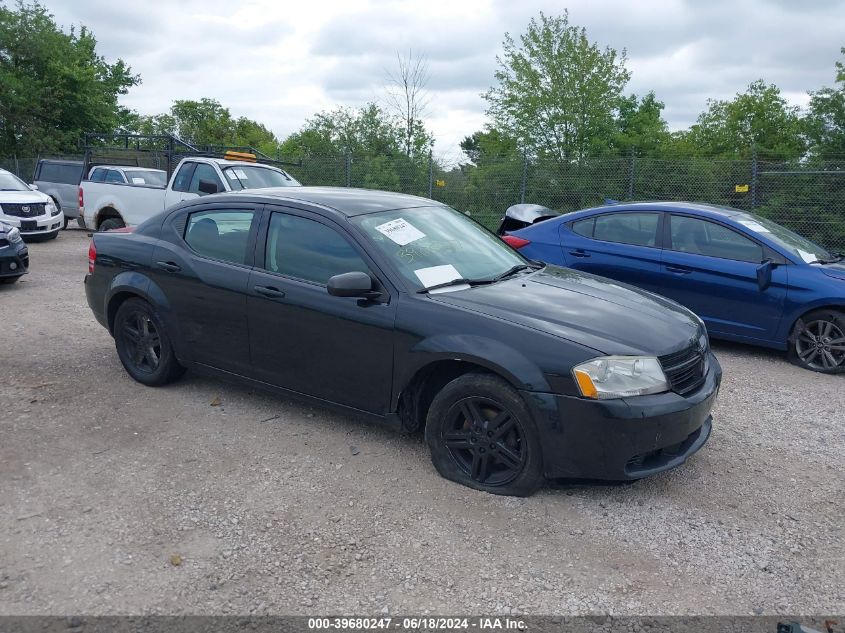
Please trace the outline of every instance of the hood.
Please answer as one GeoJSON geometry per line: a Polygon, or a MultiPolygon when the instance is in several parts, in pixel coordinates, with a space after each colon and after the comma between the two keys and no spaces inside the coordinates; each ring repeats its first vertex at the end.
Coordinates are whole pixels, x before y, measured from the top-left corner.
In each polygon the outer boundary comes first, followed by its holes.
{"type": "Polygon", "coordinates": [[[0,191],[0,208],[5,203],[17,204],[36,203],[46,203],[51,199],[46,194],[33,190],[29,191],[0,191]]]}
{"type": "Polygon", "coordinates": [[[540,271],[486,286],[433,295],[434,300],[512,322],[587,346],[605,354],[661,356],[687,347],[698,339],[703,331],[703,325],[693,313],[668,299],[605,278],[568,269],[549,266],[540,271]]]}
{"type": "Polygon", "coordinates": [[[845,260],[844,260],[831,264],[827,264],[819,266],[819,269],[827,275],[839,279],[845,280],[845,260]]]}

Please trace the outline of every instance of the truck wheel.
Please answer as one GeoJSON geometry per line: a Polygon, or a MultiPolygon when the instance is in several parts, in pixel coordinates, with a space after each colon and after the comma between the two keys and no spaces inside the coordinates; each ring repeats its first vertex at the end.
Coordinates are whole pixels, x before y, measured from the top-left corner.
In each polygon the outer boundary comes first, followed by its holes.
{"type": "Polygon", "coordinates": [[[66,230],[69,224],[70,220],[70,218],[66,216],[64,218],[64,222],[63,229],[66,230]]]}
{"type": "Polygon", "coordinates": [[[101,222],[97,230],[101,232],[125,227],[124,222],[119,218],[108,218],[101,222]]]}

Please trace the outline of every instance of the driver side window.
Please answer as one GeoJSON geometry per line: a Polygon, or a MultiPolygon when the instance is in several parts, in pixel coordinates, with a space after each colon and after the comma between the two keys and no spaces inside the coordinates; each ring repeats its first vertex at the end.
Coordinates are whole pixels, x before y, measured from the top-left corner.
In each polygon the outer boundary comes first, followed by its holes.
{"type": "Polygon", "coordinates": [[[325,285],[330,277],[339,274],[356,271],[369,273],[369,268],[349,241],[334,229],[317,221],[297,216],[276,212],[272,216],[270,221],[265,253],[265,270],[307,281],[325,285]]]}
{"type": "Polygon", "coordinates": [[[199,185],[201,180],[213,181],[217,186],[217,192],[226,191],[214,168],[210,165],[203,163],[198,163],[194,171],[188,188],[188,192],[198,194],[201,196],[207,194],[199,190],[199,185]]]}

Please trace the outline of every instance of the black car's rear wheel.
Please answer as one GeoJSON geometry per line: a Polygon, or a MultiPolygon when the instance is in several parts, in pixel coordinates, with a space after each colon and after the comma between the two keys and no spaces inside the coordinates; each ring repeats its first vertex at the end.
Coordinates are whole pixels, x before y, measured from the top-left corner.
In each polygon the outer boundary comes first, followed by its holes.
{"type": "Polygon", "coordinates": [[[178,362],[160,316],[150,304],[139,298],[133,298],[125,301],[118,309],[113,326],[117,353],[124,367],[133,379],[149,386],[163,385],[174,380],[184,373],[184,369],[178,362]]]}
{"type": "Polygon", "coordinates": [[[543,485],[541,449],[537,432],[527,408],[518,393],[502,379],[488,374],[470,373],[461,376],[449,383],[434,399],[429,410],[426,426],[426,437],[435,467],[442,476],[467,486],[496,494],[522,496],[530,495],[543,485]]]}
{"type": "Polygon", "coordinates": [[[795,323],[790,341],[789,358],[795,364],[810,370],[825,373],[836,373],[845,372],[845,313],[832,310],[818,310],[804,316],[795,323]]]}

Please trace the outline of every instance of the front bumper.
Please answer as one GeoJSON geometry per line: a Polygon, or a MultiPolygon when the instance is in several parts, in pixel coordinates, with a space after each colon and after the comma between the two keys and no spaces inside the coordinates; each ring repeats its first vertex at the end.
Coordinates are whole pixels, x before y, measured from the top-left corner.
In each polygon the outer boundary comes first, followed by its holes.
{"type": "Polygon", "coordinates": [[[0,219],[5,223],[9,224],[18,228],[23,237],[30,237],[45,236],[55,232],[61,229],[64,223],[64,217],[62,211],[55,215],[45,214],[34,217],[21,217],[9,215],[0,215],[0,219]]]}
{"type": "Polygon", "coordinates": [[[578,478],[616,480],[634,480],[673,468],[681,464],[702,447],[709,437],[712,426],[711,410],[719,390],[722,374],[720,365],[711,352],[708,372],[703,386],[684,397],[672,392],[612,400],[593,400],[547,393],[523,392],[523,396],[531,408],[541,436],[546,477],[554,478],[578,478]]]}
{"type": "Polygon", "coordinates": [[[18,243],[3,247],[0,247],[0,278],[4,278],[17,277],[28,272],[29,261],[28,250],[25,245],[18,243]]]}

